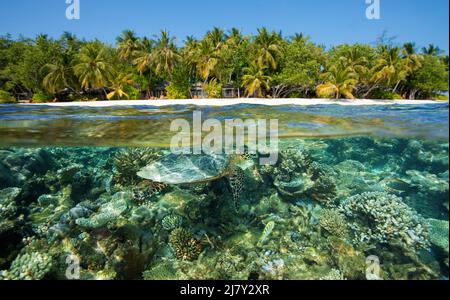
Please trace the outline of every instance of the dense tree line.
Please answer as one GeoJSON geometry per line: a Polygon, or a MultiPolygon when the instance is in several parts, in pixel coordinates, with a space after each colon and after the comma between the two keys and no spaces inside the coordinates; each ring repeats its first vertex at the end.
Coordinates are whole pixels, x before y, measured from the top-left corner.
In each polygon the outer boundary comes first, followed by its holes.
{"type": "Polygon", "coordinates": [[[4,102],[30,98],[37,102],[50,101],[68,101],[94,99],[135,99],[152,97],[156,88],[161,87],[168,98],[191,98],[192,85],[200,83],[209,98],[221,97],[223,85],[232,85],[248,97],[270,97],[277,98],[290,97],[410,99],[443,98],[443,94],[448,91],[448,56],[443,54],[437,47],[431,45],[419,51],[412,42],[399,47],[392,43],[381,40],[375,45],[356,44],[336,46],[328,50],[310,41],[308,37],[301,34],[286,38],[280,33],[261,28],[256,35],[244,36],[237,28],[227,32],[215,27],[199,40],[191,36],[186,38],[183,46],[179,47],[166,30],[153,38],[139,37],[132,31],[124,31],[117,39],[116,47],[95,40],[91,41],[81,40],[69,33],[65,33],[57,40],[41,34],[35,39],[20,38],[13,40],[9,35],[0,37],[0,101],[4,102]]]}

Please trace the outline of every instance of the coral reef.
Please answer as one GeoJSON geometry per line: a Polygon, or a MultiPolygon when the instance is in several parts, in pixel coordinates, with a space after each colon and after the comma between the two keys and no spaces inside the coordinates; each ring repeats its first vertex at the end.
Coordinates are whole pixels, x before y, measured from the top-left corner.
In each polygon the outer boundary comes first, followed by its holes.
{"type": "Polygon", "coordinates": [[[340,209],[350,220],[349,227],[355,232],[355,241],[359,243],[372,243],[370,242],[398,244],[406,248],[426,248],[429,246],[428,233],[425,220],[412,209],[405,204],[402,199],[384,192],[369,192],[347,198],[341,205],[340,209]]]}
{"type": "Polygon", "coordinates": [[[429,228],[429,232],[430,242],[434,245],[439,248],[443,251],[448,255],[449,253],[449,222],[444,220],[428,219],[427,220],[428,224],[430,225],[429,228]]]}
{"type": "Polygon", "coordinates": [[[169,243],[177,258],[181,260],[190,260],[188,261],[196,260],[202,251],[202,247],[198,241],[194,237],[190,232],[182,228],[177,228],[171,232],[169,239],[169,243]]]}
{"type": "Polygon", "coordinates": [[[331,281],[336,281],[345,280],[343,276],[340,271],[336,269],[332,269],[327,275],[320,278],[320,280],[331,281]]]}
{"type": "Polygon", "coordinates": [[[168,231],[172,231],[177,228],[181,227],[183,223],[183,218],[177,215],[172,214],[165,217],[163,219],[161,223],[163,228],[168,231]]]}
{"type": "Polygon", "coordinates": [[[35,252],[31,253],[26,253],[16,258],[13,262],[9,271],[0,271],[0,279],[13,280],[39,280],[44,278],[47,273],[51,270],[52,266],[52,260],[50,256],[46,254],[35,252]]]}
{"type": "Polygon", "coordinates": [[[136,175],[139,170],[159,158],[162,155],[153,149],[149,148],[131,148],[126,150],[121,151],[113,157],[113,161],[115,166],[115,179],[119,184],[124,185],[132,185],[142,180],[136,175]]]}
{"type": "Polygon", "coordinates": [[[66,148],[53,147],[32,149],[18,148],[0,149],[0,268],[0,279],[66,279],[67,259],[72,256],[80,258],[80,279],[96,280],[101,279],[199,279],[274,280],[287,279],[366,280],[367,256],[377,255],[382,263],[380,279],[440,279],[448,277],[448,143],[395,139],[378,139],[360,137],[329,139],[281,139],[279,161],[274,166],[260,166],[253,155],[187,158],[183,161],[169,154],[168,149],[132,148],[128,149],[92,147],[66,148]],[[163,161],[168,163],[167,181],[177,180],[177,184],[160,183],[137,176],[144,167],[163,161]],[[196,163],[197,169],[188,168],[189,163],[196,163]]]}
{"type": "Polygon", "coordinates": [[[100,207],[99,211],[88,218],[82,218],[76,219],[76,224],[82,227],[92,229],[97,229],[108,224],[112,222],[116,222],[119,217],[127,210],[132,197],[131,193],[123,192],[119,192],[114,195],[110,200],[100,207]]]}
{"type": "Polygon", "coordinates": [[[261,170],[263,174],[271,179],[281,196],[289,200],[296,200],[307,197],[327,205],[332,205],[337,193],[337,187],[333,179],[334,171],[332,168],[311,160],[310,154],[305,151],[296,151],[289,149],[281,152],[278,164],[275,166],[264,166],[261,170]]]}
{"type": "Polygon", "coordinates": [[[347,223],[340,213],[334,210],[325,209],[320,212],[319,219],[319,225],[330,234],[333,236],[344,238],[347,236],[348,232],[347,227],[347,223]]]}
{"type": "Polygon", "coordinates": [[[15,223],[15,216],[17,212],[17,208],[16,199],[21,192],[21,188],[9,188],[0,190],[0,234],[1,234],[13,228],[15,223]]]}

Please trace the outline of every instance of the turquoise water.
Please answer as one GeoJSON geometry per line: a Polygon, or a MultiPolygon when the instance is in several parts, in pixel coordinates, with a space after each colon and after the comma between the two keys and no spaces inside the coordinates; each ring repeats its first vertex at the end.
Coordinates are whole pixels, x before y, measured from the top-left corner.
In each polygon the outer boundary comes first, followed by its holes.
{"type": "MultiPolygon", "coordinates": [[[[40,106],[0,106],[0,279],[82,279],[333,279],[448,279],[448,243],[449,137],[448,104],[425,105],[361,106],[340,106],[336,105],[272,107],[245,105],[218,108],[189,106],[155,107],[68,108],[40,106]],[[228,167],[202,181],[190,182],[198,167],[195,156],[175,157],[168,152],[173,133],[169,129],[172,121],[181,118],[191,121],[194,110],[201,110],[204,119],[279,119],[279,160],[272,166],[260,166],[258,155],[227,156],[228,167]],[[155,181],[155,167],[144,179],[136,174],[145,167],[159,165],[177,172],[169,178],[181,178],[181,184],[167,184],[155,181]]],[[[204,155],[201,161],[211,162],[215,159],[204,155]]]]}

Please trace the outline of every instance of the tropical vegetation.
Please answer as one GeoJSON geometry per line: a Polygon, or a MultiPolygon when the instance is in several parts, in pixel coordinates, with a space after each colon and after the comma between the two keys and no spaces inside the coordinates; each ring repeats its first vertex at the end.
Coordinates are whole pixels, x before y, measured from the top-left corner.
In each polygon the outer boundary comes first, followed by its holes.
{"type": "Polygon", "coordinates": [[[182,99],[194,97],[191,87],[200,85],[204,91],[204,96],[211,98],[221,98],[223,86],[233,87],[239,96],[282,98],[292,97],[403,99],[441,99],[446,97],[449,87],[448,77],[449,67],[448,57],[434,44],[419,49],[413,42],[400,45],[380,39],[375,45],[355,44],[338,45],[329,49],[314,43],[302,33],[286,38],[281,33],[262,28],[254,35],[245,35],[236,28],[227,31],[215,27],[199,40],[192,36],[187,37],[182,45],[165,29],[153,37],[139,37],[131,29],[121,33],[114,46],[97,40],[89,41],[83,40],[70,33],[64,33],[58,40],[42,34],[33,39],[23,38],[13,39],[10,35],[0,36],[0,101],[4,103],[27,99],[37,102],[58,101],[79,101],[86,100],[172,98],[182,99]]]}

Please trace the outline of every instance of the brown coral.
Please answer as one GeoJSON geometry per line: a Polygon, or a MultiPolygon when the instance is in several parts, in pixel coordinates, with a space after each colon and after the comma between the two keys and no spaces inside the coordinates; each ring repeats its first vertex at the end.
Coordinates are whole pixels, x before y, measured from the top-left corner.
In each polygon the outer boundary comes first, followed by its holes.
{"type": "Polygon", "coordinates": [[[336,211],[327,209],[326,209],[321,212],[319,219],[319,225],[324,229],[330,234],[333,236],[340,237],[345,237],[347,234],[347,226],[346,221],[343,216],[336,211]]]}
{"type": "Polygon", "coordinates": [[[139,170],[160,157],[159,153],[153,149],[149,148],[131,148],[124,151],[122,151],[116,154],[113,159],[113,162],[115,166],[115,178],[116,182],[122,185],[131,185],[135,184],[141,180],[137,175],[137,173],[139,170]]]}
{"type": "Polygon", "coordinates": [[[170,245],[174,252],[176,257],[181,260],[193,261],[197,259],[202,251],[202,247],[198,240],[188,231],[182,228],[178,228],[173,230],[169,237],[169,241],[170,245]]]}

